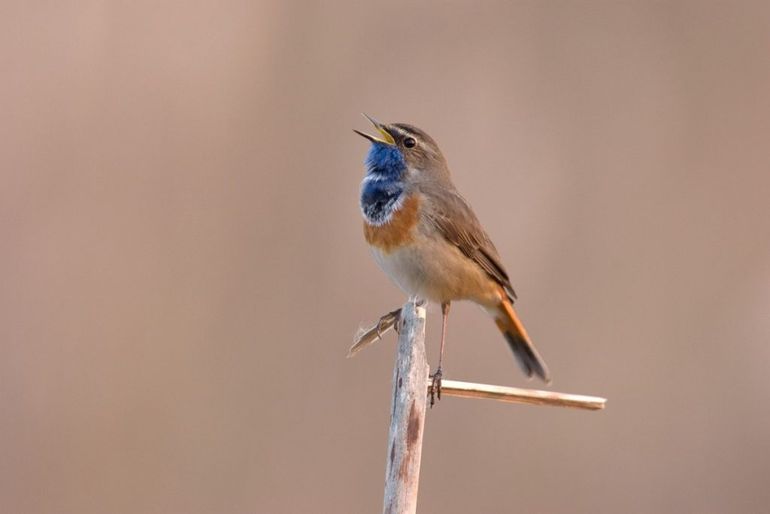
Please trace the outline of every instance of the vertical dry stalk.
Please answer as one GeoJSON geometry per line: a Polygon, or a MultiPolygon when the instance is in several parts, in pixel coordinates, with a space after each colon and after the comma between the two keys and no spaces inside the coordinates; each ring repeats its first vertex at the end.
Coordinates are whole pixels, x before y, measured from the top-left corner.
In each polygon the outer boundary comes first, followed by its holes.
{"type": "Polygon", "coordinates": [[[425,308],[408,301],[402,309],[401,326],[393,378],[392,414],[389,432],[384,501],[384,512],[388,514],[416,513],[422,445],[427,399],[427,392],[429,370],[425,350],[425,308]]]}

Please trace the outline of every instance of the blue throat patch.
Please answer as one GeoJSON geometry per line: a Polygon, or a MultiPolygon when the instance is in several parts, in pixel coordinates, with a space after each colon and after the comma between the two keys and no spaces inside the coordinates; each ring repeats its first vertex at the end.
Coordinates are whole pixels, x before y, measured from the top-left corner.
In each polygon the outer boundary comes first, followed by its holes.
{"type": "Polygon", "coordinates": [[[381,225],[388,222],[395,211],[400,207],[402,195],[404,191],[403,176],[407,168],[402,154],[397,147],[379,143],[373,143],[365,161],[367,172],[361,187],[361,208],[364,216],[371,225],[381,225]]]}

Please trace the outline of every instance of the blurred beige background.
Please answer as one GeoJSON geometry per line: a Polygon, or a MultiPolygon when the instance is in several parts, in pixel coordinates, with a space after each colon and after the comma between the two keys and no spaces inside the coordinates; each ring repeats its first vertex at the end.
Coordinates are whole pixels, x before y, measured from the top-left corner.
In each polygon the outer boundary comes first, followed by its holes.
{"type": "MultiPolygon", "coordinates": [[[[478,512],[583,513],[760,512],[770,503],[770,169],[770,9],[765,2],[378,2],[350,2],[4,2],[0,8],[0,238],[0,510],[4,513],[216,513],[377,512],[381,507],[394,338],[346,361],[345,354],[357,325],[403,303],[403,296],[374,265],[363,241],[357,201],[366,144],[350,130],[367,128],[361,110],[387,121],[410,121],[431,133],[446,151],[457,185],[473,205],[502,253],[520,297],[519,311],[553,371],[554,389],[609,397],[605,413],[591,413],[446,398],[428,414],[420,499],[421,513],[478,512]]],[[[527,386],[494,324],[478,309],[462,303],[452,310],[446,364],[447,378],[527,386]]],[[[439,312],[429,313],[429,357],[436,362],[439,312]]]]}

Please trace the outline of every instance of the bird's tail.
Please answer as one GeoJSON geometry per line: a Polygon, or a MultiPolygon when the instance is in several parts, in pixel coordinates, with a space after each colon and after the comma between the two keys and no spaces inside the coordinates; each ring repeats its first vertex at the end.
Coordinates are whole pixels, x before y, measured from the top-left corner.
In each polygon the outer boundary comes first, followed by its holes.
{"type": "Polygon", "coordinates": [[[503,299],[495,312],[495,320],[498,327],[503,334],[523,371],[530,378],[535,374],[547,383],[551,381],[548,369],[544,361],[532,343],[523,325],[519,319],[509,299],[503,299]]]}

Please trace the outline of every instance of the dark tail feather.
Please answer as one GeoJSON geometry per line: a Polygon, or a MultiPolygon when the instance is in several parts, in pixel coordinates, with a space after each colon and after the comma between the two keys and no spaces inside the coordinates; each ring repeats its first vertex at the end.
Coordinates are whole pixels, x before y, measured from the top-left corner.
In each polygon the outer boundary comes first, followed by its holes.
{"type": "Polygon", "coordinates": [[[521,338],[518,334],[506,330],[503,334],[514,354],[523,372],[529,377],[536,375],[547,383],[551,382],[548,370],[545,364],[532,344],[521,338]]]}
{"type": "Polygon", "coordinates": [[[515,356],[523,372],[529,377],[536,375],[547,383],[551,382],[549,371],[544,361],[532,343],[524,327],[509,302],[503,301],[500,306],[499,315],[496,319],[496,323],[503,334],[515,356]]]}

